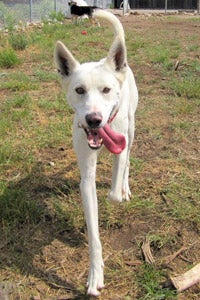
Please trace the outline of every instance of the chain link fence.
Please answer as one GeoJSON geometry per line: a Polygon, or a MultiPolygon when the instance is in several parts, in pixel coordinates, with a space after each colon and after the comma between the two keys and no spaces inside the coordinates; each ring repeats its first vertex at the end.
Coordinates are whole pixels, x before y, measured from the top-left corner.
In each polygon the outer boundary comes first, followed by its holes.
{"type": "MultiPolygon", "coordinates": [[[[5,0],[0,2],[0,28],[10,26],[8,25],[12,23],[25,22],[37,22],[45,20],[51,19],[60,13],[66,17],[70,17],[70,12],[68,2],[70,0],[5,0]]],[[[86,5],[97,6],[103,8],[108,8],[111,4],[111,0],[86,0],[87,3],[82,0],[76,0],[77,4],[80,5],[81,1],[86,5]]]]}
{"type": "MultiPolygon", "coordinates": [[[[71,0],[5,0],[0,2],[0,28],[7,28],[15,25],[20,22],[38,22],[50,19],[52,22],[52,19],[58,17],[59,13],[66,17],[70,17],[70,12],[68,2],[71,0]]],[[[96,6],[102,8],[108,8],[118,5],[123,4],[122,8],[125,13],[130,9],[129,2],[133,5],[136,1],[120,0],[86,0],[86,2],[83,0],[76,0],[78,5],[84,5],[84,3],[87,5],[96,6]]],[[[195,1],[195,5],[199,13],[200,7],[200,0],[190,0],[195,1]]],[[[168,0],[162,0],[165,5],[165,11],[169,8],[168,4],[171,2],[168,0]]]]}
{"type": "Polygon", "coordinates": [[[26,22],[36,22],[40,21],[44,19],[48,19],[52,12],[61,12],[65,15],[67,12],[67,1],[65,0],[17,0],[15,1],[0,1],[0,26],[3,27],[9,26],[9,23],[13,22],[14,23],[21,22],[19,21],[26,22]]]}

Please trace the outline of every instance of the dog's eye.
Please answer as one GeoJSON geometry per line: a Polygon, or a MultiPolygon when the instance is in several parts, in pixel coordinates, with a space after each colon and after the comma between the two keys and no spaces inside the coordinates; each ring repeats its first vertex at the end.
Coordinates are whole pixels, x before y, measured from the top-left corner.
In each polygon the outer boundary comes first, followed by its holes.
{"type": "Polygon", "coordinates": [[[80,95],[86,94],[84,93],[86,92],[85,89],[83,87],[79,87],[75,89],[76,93],[80,95]]]}
{"type": "Polygon", "coordinates": [[[108,94],[109,93],[111,89],[107,87],[104,87],[103,89],[103,93],[106,94],[108,94]]]}

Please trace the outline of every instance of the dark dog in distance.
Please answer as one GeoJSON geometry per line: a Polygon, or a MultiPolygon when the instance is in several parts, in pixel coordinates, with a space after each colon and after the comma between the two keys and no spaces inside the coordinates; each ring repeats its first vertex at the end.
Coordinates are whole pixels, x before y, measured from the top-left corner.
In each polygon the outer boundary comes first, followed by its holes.
{"type": "Polygon", "coordinates": [[[84,16],[87,16],[90,21],[93,25],[97,25],[100,26],[99,22],[93,17],[93,14],[94,10],[98,7],[94,6],[79,6],[75,3],[77,2],[69,2],[68,5],[70,6],[70,10],[72,18],[72,22],[76,24],[78,24],[81,19],[83,19],[84,16]]]}

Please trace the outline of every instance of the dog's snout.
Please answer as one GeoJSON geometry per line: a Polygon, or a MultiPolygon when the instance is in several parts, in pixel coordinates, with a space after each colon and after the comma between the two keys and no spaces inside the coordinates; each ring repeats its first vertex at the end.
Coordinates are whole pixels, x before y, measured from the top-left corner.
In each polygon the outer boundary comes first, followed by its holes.
{"type": "Polygon", "coordinates": [[[100,123],[101,125],[102,119],[103,119],[101,114],[99,113],[89,113],[91,114],[87,114],[85,118],[86,118],[86,121],[87,123],[90,128],[95,128],[99,127],[100,123]]]}

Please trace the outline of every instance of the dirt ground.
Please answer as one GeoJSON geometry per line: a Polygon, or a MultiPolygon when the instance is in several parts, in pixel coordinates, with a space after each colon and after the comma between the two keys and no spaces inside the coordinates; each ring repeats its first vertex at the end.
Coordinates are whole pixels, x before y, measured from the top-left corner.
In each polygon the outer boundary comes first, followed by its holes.
{"type": "MultiPolygon", "coordinates": [[[[100,201],[100,231],[105,261],[105,277],[106,287],[99,299],[109,300],[160,299],[166,298],[146,298],[136,278],[140,276],[144,259],[141,252],[141,243],[146,235],[154,236],[151,246],[152,253],[155,260],[155,266],[163,272],[163,280],[168,278],[169,274],[182,273],[190,266],[200,263],[200,223],[191,219],[184,220],[176,218],[172,213],[175,209],[175,205],[167,193],[168,183],[181,176],[184,167],[178,160],[180,153],[185,162],[187,175],[195,184],[199,191],[199,161],[192,158],[199,156],[198,133],[194,131],[190,136],[178,140],[177,132],[173,137],[173,131],[169,130],[172,116],[167,115],[161,108],[159,94],[167,95],[171,93],[163,88],[164,76],[160,78],[160,73],[148,64],[141,66],[131,59],[130,63],[136,75],[140,96],[136,126],[136,135],[132,153],[135,160],[131,165],[130,182],[134,197],[134,191],[139,199],[144,199],[144,205],[137,201],[132,206],[118,206],[109,208],[108,222],[104,223],[106,213],[103,200],[111,182],[110,171],[111,162],[107,162],[107,152],[103,153],[98,166],[97,185],[100,201]],[[155,131],[156,126],[162,133],[161,139],[155,131]],[[144,121],[141,112],[145,112],[147,118],[144,121]],[[138,170],[133,169],[134,164],[138,165],[138,170]]],[[[88,257],[87,234],[83,218],[79,221],[81,225],[77,226],[70,224],[69,229],[60,230],[55,217],[48,208],[43,215],[43,220],[36,226],[18,231],[18,242],[13,246],[18,252],[17,256],[12,258],[13,250],[12,245],[4,250],[4,245],[0,246],[2,250],[1,257],[4,266],[3,283],[7,278],[11,283],[3,287],[11,299],[31,299],[35,300],[60,299],[88,299],[84,294],[88,268],[88,257]],[[8,270],[14,262],[16,269],[8,270]]],[[[18,186],[22,185],[28,189],[29,197],[40,199],[45,203],[49,202],[50,191],[60,189],[56,196],[66,198],[67,190],[62,191],[62,187],[66,181],[69,189],[73,189],[77,195],[76,204],[81,205],[78,186],[79,176],[76,165],[75,154],[68,149],[63,140],[63,145],[58,149],[46,149],[38,154],[38,167],[43,178],[39,178],[32,189],[28,177],[25,182],[18,182],[18,186]],[[54,168],[47,168],[48,162],[55,162],[54,168]]],[[[187,16],[167,21],[165,16],[159,15],[154,18],[142,15],[138,16],[131,15],[120,18],[126,30],[132,28],[142,34],[146,31],[153,31],[159,28],[161,32],[165,32],[167,39],[175,30],[180,38],[187,34],[199,35],[200,29],[200,23],[184,22],[184,18],[188,19],[192,16],[187,16]]],[[[198,284],[187,291],[178,295],[177,300],[200,299],[200,285],[198,284]]],[[[185,201],[193,201],[192,196],[187,192],[185,201]]],[[[198,122],[198,116],[192,116],[194,122],[198,122]]],[[[60,90],[56,82],[54,87],[50,87],[60,90]]],[[[50,89],[46,88],[46,93],[50,95],[50,89]]],[[[66,216],[63,221],[69,222],[66,216]]],[[[35,170],[37,177],[39,170],[35,170]]],[[[200,54],[193,52],[194,56],[200,54]]]]}

